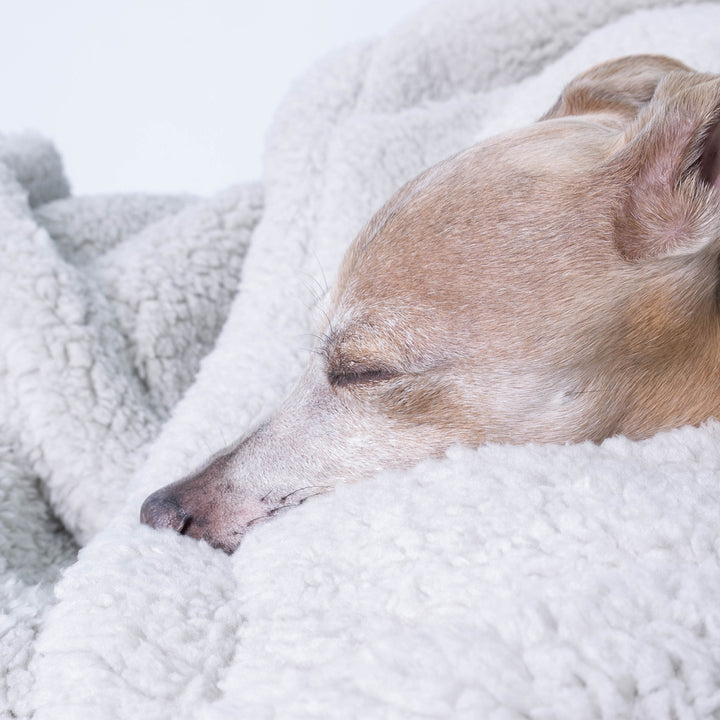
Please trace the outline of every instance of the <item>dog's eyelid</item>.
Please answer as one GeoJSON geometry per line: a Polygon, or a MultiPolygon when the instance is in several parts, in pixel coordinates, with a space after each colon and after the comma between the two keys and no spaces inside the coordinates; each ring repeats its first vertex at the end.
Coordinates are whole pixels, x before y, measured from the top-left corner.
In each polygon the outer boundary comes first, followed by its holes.
{"type": "Polygon", "coordinates": [[[336,368],[329,368],[327,372],[327,376],[330,383],[333,387],[346,387],[346,386],[367,384],[389,380],[397,376],[398,373],[386,367],[378,365],[370,365],[363,363],[358,363],[336,368]]]}

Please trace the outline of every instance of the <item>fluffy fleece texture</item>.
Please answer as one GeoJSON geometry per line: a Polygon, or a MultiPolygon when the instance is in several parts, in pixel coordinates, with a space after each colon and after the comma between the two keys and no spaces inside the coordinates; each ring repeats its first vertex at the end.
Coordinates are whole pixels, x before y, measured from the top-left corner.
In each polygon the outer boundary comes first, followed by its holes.
{"type": "Polygon", "coordinates": [[[331,278],[349,241],[387,196],[424,167],[495,132],[530,122],[548,108],[569,78],[602,59],[638,52],[665,52],[701,69],[720,73],[720,5],[708,4],[620,15],[661,2],[450,1],[431,6],[383,40],[346,50],[316,67],[290,94],[270,134],[263,190],[241,186],[213,198],[70,198],[53,148],[33,138],[0,141],[0,303],[0,430],[1,645],[0,711],[8,717],[65,718],[572,718],[708,718],[720,716],[719,426],[679,430],[637,444],[618,438],[596,445],[456,448],[446,458],[344,488],[255,529],[231,559],[201,543],[138,526],[137,512],[145,494],[177,477],[273,409],[297,377],[308,351],[316,286],[331,278]],[[223,322],[239,281],[241,286],[214,349],[197,368],[223,322]]]}

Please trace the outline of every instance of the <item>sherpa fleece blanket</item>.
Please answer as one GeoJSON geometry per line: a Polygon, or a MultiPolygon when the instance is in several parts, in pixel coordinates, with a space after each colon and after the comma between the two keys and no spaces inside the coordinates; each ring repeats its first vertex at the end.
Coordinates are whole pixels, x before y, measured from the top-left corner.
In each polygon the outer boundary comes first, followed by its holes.
{"type": "Polygon", "coordinates": [[[628,0],[505,0],[450,0],[432,5],[384,38],[344,50],[315,67],[289,94],[269,135],[263,184],[233,187],[214,197],[71,197],[56,150],[35,136],[0,140],[0,717],[51,720],[86,718],[263,718],[644,719],[720,717],[720,425],[681,429],[638,443],[615,437],[601,445],[452,447],[445,458],[348,486],[255,528],[231,558],[197,541],[138,525],[138,508],[148,492],[179,477],[273,409],[299,375],[311,345],[313,306],[355,234],[391,193],[425,167],[493,133],[530,122],[546,111],[568,79],[598,61],[636,52],[664,52],[704,71],[720,72],[720,5],[628,0]]]}

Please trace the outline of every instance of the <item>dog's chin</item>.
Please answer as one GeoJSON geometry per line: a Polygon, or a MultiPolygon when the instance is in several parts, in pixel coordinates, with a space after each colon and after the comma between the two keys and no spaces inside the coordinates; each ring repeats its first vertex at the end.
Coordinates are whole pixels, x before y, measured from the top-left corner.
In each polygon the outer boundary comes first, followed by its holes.
{"type": "Polygon", "coordinates": [[[205,542],[213,548],[220,550],[229,555],[233,553],[239,546],[250,524],[244,524],[240,523],[219,528],[206,521],[195,521],[191,518],[187,524],[179,532],[180,534],[201,542],[205,542]]]}
{"type": "Polygon", "coordinates": [[[246,512],[242,514],[242,519],[217,524],[201,520],[197,522],[190,521],[179,533],[205,543],[216,549],[220,550],[229,555],[233,554],[237,550],[246,534],[254,527],[269,520],[278,514],[293,507],[288,505],[271,508],[254,508],[251,513],[246,512]],[[256,512],[262,513],[247,520],[248,515],[256,512]]]}
{"type": "Polygon", "coordinates": [[[221,551],[228,555],[232,555],[239,547],[247,529],[239,529],[220,535],[208,534],[197,537],[193,536],[195,539],[208,544],[213,548],[221,551]]]}

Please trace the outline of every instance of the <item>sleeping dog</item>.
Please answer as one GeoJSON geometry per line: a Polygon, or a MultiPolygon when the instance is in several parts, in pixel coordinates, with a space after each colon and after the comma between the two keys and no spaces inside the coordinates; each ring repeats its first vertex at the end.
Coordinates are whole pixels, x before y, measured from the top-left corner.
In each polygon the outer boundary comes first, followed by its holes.
{"type": "Polygon", "coordinates": [[[249,527],[334,485],[443,454],[451,444],[599,441],[616,433],[635,438],[720,415],[720,153],[720,77],[697,73],[665,56],[634,56],[596,66],[570,82],[556,103],[536,124],[483,142],[427,170],[396,193],[359,234],[345,256],[334,288],[325,299],[317,348],[294,392],[271,418],[189,476],[152,494],[142,506],[141,521],[157,528],[170,528],[232,553],[249,527]]]}

